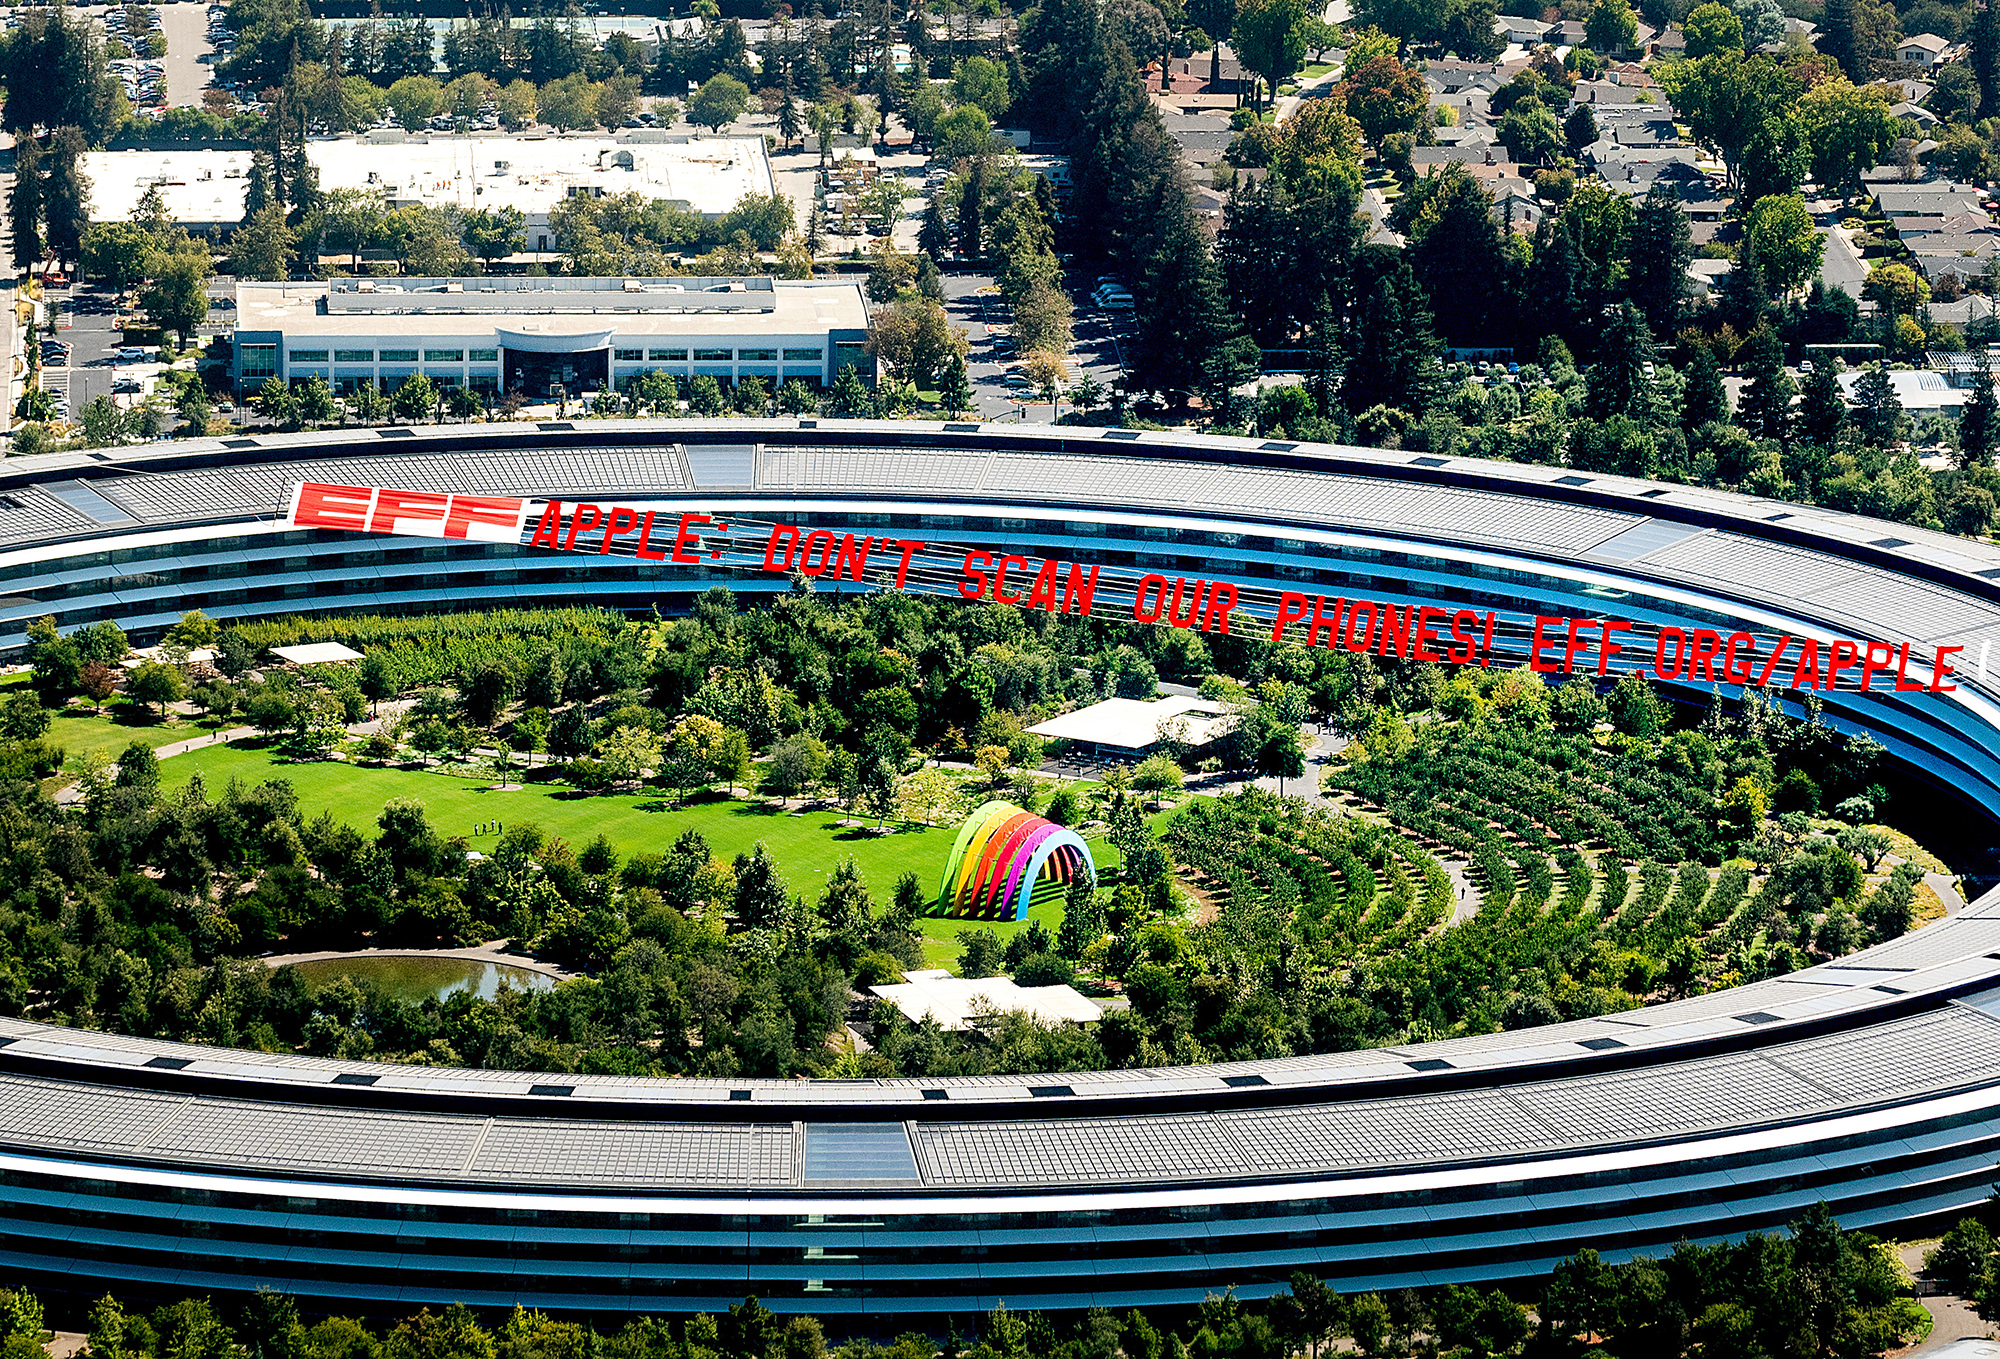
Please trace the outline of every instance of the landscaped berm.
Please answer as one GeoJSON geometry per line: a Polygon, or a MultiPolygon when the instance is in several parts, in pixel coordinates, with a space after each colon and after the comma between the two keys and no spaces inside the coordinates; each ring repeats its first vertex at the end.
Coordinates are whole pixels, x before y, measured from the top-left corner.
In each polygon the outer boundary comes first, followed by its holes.
{"type": "Polygon", "coordinates": [[[1081,874],[1095,887],[1096,868],[1087,844],[1075,832],[1006,801],[994,800],[978,807],[962,826],[949,857],[930,914],[966,919],[1020,920],[1026,916],[1038,891],[1045,896],[1059,895],[1081,874]]]}

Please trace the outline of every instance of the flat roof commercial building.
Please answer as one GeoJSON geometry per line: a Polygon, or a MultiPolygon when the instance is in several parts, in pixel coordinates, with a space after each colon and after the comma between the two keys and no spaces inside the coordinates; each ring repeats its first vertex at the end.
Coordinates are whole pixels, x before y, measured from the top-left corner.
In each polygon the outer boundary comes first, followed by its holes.
{"type": "Polygon", "coordinates": [[[853,281],[792,281],[753,276],[728,278],[436,278],[389,281],[357,279],[239,284],[233,374],[238,391],[253,391],[274,376],[293,383],[318,375],[344,394],[369,381],[390,392],[419,372],[441,385],[540,398],[622,388],[626,380],[657,369],[682,380],[707,374],[728,385],[754,375],[774,384],[793,378],[828,386],[846,365],[871,381],[875,367],[865,348],[867,317],[861,286],[853,281]]]}
{"type": "MultiPolygon", "coordinates": [[[[465,212],[513,207],[525,214],[528,249],[549,251],[549,212],[574,193],[598,197],[634,192],[713,218],[730,211],[747,195],[776,192],[763,138],[700,135],[643,129],[610,136],[424,136],[389,129],[354,138],[315,140],[306,147],[323,189],[376,190],[390,209],[408,206],[453,207],[465,212]]],[[[87,153],[82,162],[91,184],[94,221],[129,220],[147,189],[158,185],[172,219],[192,229],[233,226],[242,219],[252,153],[247,150],[194,149],[174,151],[127,150],[87,153]]]]}
{"type": "Polygon", "coordinates": [[[1030,734],[1088,745],[1101,754],[1135,755],[1148,752],[1171,738],[1197,750],[1215,742],[1235,725],[1235,718],[1222,703],[1176,696],[1148,701],[1114,697],[1052,718],[1027,729],[1030,734]]]}

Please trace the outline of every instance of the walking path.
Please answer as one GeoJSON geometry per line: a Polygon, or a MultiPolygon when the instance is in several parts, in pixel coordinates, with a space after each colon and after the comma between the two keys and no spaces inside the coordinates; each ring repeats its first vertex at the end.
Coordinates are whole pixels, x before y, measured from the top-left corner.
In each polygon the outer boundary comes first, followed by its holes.
{"type": "MultiPolygon", "coordinates": [[[[1933,1320],[1932,1333],[1922,1342],[1905,1350],[1890,1352],[1891,1359],[1915,1359],[1942,1350],[1963,1339],[1987,1337],[1993,1333],[1993,1327],[1979,1318],[1973,1304],[1964,1298],[1948,1294],[1935,1294],[1916,1298],[1933,1320]]],[[[1895,1248],[1900,1260],[1913,1277],[1921,1273],[1925,1251],[1936,1244],[1934,1240],[1898,1244],[1895,1248]]]]}
{"type": "Polygon", "coordinates": [[[1944,905],[1946,916],[1954,915],[1963,910],[1967,904],[1960,893],[1955,879],[1945,874],[1934,871],[1927,871],[1923,879],[1924,883],[1930,887],[1944,905]]]}

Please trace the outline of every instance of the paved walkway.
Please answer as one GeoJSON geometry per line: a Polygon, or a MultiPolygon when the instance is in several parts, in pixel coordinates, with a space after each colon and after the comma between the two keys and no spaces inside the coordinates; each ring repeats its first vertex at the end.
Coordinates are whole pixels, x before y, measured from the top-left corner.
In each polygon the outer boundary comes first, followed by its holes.
{"type": "MultiPolygon", "coordinates": [[[[1989,1337],[1995,1328],[1978,1317],[1971,1301],[1955,1295],[1937,1294],[1916,1299],[1933,1318],[1932,1333],[1922,1342],[1905,1350],[1889,1352],[1889,1359],[1914,1359],[1943,1349],[1962,1339],[1989,1337]]],[[[1928,1249],[1936,1245],[1935,1239],[1901,1244],[1896,1245],[1898,1257],[1913,1277],[1923,1270],[1923,1256],[1928,1249]]]]}
{"type": "Polygon", "coordinates": [[[1965,908],[1966,904],[1958,889],[1956,880],[1945,874],[1934,871],[1925,872],[1923,880],[1939,898],[1944,905],[1947,916],[1956,914],[1965,908]]]}

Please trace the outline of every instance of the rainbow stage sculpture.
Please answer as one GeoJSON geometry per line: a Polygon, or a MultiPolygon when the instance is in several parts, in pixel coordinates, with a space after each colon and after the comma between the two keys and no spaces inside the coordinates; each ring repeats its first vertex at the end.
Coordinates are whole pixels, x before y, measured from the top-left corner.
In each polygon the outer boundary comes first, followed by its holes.
{"type": "Polygon", "coordinates": [[[968,919],[1017,920],[1025,917],[1037,886],[1060,888],[1075,880],[1080,873],[1096,884],[1095,864],[1083,839],[1071,830],[1003,801],[991,801],[975,810],[961,829],[945,867],[938,894],[929,914],[968,919]]]}

